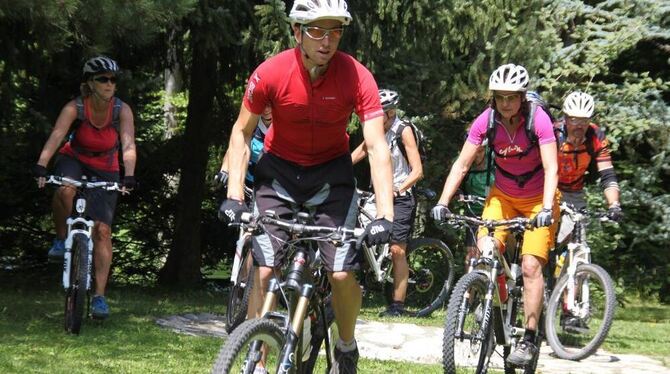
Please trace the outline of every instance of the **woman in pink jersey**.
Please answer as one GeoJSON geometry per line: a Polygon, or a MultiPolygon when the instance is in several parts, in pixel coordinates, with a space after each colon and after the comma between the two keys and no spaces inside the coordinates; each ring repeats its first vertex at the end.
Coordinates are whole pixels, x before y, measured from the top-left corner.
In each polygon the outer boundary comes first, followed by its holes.
{"type": "MultiPolygon", "coordinates": [[[[467,140],[451,169],[438,204],[432,210],[432,217],[440,222],[449,211],[447,207],[472,163],[487,134],[490,123],[495,135],[490,146],[495,154],[496,172],[494,185],[487,198],[482,216],[483,219],[505,219],[521,216],[533,218],[537,229],[525,232],[521,255],[524,284],[524,313],[526,318],[524,338],[507,358],[507,363],[513,366],[522,367],[529,363],[538,349],[534,344],[538,321],[541,310],[544,284],[542,270],[548,259],[548,251],[552,247],[559,213],[557,194],[558,173],[556,141],[549,116],[538,106],[533,116],[528,112],[532,108],[527,102],[525,95],[528,87],[529,79],[526,69],[520,65],[506,64],[497,68],[490,77],[489,88],[493,95],[491,106],[476,118],[469,132],[467,140]],[[533,117],[534,121],[530,138],[526,132],[526,119],[533,117]]],[[[503,250],[507,232],[495,232],[496,245],[503,250]]],[[[480,239],[487,234],[484,228],[477,234],[480,239]]]]}
{"type": "MultiPolygon", "coordinates": [[[[129,106],[115,96],[117,75],[120,71],[116,62],[108,57],[98,56],[87,61],[83,68],[83,79],[80,87],[81,96],[67,103],[63,108],[33,170],[40,188],[44,187],[48,164],[54,154],[58,152],[54,174],[78,180],[85,176],[90,180],[120,182],[119,152],[122,153],[124,169],[123,185],[128,192],[135,187],[134,175],[136,160],[133,114],[129,106]],[[71,136],[64,145],[59,147],[75,122],[77,124],[71,136]]],[[[93,230],[95,280],[95,293],[91,303],[92,317],[103,319],[108,317],[110,311],[104,296],[112,258],[112,222],[118,196],[116,192],[96,190],[89,192],[86,214],[95,222],[93,230]]],[[[61,260],[65,252],[64,241],[67,230],[65,220],[71,213],[75,189],[64,185],[54,194],[52,206],[56,235],[53,245],[48,254],[50,259],[61,260]]]]}

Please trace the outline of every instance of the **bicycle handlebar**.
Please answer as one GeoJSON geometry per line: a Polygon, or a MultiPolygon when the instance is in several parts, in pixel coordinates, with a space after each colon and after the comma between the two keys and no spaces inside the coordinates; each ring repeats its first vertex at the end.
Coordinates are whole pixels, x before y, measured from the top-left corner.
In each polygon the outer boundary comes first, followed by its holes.
{"type": "Polygon", "coordinates": [[[577,209],[574,205],[567,202],[561,202],[560,207],[561,212],[566,214],[570,216],[573,220],[582,220],[585,218],[593,217],[596,218],[602,222],[607,222],[611,221],[607,215],[607,212],[601,212],[603,211],[595,212],[589,212],[585,209],[577,209]]]}
{"type": "Polygon", "coordinates": [[[246,212],[240,217],[243,223],[252,225],[261,223],[274,225],[292,234],[302,235],[306,234],[325,235],[331,240],[342,241],[355,241],[364,233],[364,228],[349,229],[344,227],[330,227],[304,224],[277,218],[271,215],[266,214],[256,218],[250,213],[246,212]]]}
{"type": "Polygon", "coordinates": [[[485,227],[488,229],[493,229],[497,227],[504,227],[511,230],[518,229],[526,230],[533,229],[534,227],[531,222],[533,220],[523,217],[519,217],[503,220],[486,220],[468,216],[453,214],[446,214],[444,221],[447,222],[462,222],[485,227]]]}
{"type": "Polygon", "coordinates": [[[467,204],[472,203],[476,203],[482,205],[483,205],[486,199],[483,197],[475,195],[463,194],[459,194],[458,197],[458,202],[466,203],[467,204]]]}
{"type": "Polygon", "coordinates": [[[109,191],[117,191],[122,192],[123,188],[121,184],[117,182],[101,181],[97,181],[77,180],[66,177],[62,177],[53,175],[49,175],[45,181],[45,183],[57,185],[71,185],[77,187],[92,189],[95,188],[100,188],[109,191]]]}

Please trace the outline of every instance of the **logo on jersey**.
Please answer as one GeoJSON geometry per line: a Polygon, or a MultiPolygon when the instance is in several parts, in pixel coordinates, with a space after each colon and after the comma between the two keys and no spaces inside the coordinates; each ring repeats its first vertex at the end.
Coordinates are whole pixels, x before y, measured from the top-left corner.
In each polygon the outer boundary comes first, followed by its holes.
{"type": "Polygon", "coordinates": [[[523,152],[523,149],[519,146],[515,144],[511,144],[506,147],[499,150],[498,153],[504,156],[514,155],[519,154],[523,152]]]}
{"type": "Polygon", "coordinates": [[[247,98],[250,103],[253,103],[253,94],[257,84],[260,80],[261,79],[258,73],[254,73],[254,74],[250,80],[248,85],[247,92],[247,98]]]}

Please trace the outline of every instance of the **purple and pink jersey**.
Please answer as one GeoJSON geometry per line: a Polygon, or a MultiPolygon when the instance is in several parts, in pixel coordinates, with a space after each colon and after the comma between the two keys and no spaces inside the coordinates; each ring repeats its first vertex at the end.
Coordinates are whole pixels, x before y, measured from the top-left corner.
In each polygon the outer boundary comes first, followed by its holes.
{"type": "MultiPolygon", "coordinates": [[[[520,175],[531,171],[542,163],[538,146],[534,148],[526,155],[520,158],[514,156],[523,153],[528,147],[530,142],[524,130],[525,120],[522,116],[521,123],[513,134],[509,134],[502,123],[496,117],[496,135],[492,145],[497,154],[504,154],[511,157],[504,158],[500,157],[496,158],[496,163],[502,168],[513,175],[520,175]]],[[[504,193],[514,197],[533,197],[543,193],[544,175],[543,170],[538,171],[526,183],[523,187],[519,187],[516,181],[503,175],[500,171],[496,169],[495,180],[495,185],[504,193]]],[[[556,141],[551,120],[541,107],[537,107],[535,115],[535,132],[538,138],[539,145],[549,144],[556,141]]],[[[476,118],[469,132],[467,141],[475,145],[480,145],[486,137],[487,129],[491,108],[488,108],[476,118]]]]}

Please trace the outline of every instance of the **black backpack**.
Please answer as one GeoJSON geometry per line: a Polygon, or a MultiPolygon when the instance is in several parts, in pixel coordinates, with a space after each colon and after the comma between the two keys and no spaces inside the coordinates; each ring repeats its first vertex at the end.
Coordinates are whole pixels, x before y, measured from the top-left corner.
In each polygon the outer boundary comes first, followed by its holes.
{"type": "MultiPolygon", "coordinates": [[[[487,169],[490,171],[494,164],[499,171],[505,176],[516,181],[518,186],[522,188],[528,180],[529,180],[539,171],[543,168],[541,163],[532,170],[526,173],[519,175],[513,174],[500,167],[494,160],[494,156],[503,158],[512,157],[523,158],[534,148],[538,146],[538,139],[535,130],[534,120],[537,108],[540,106],[549,117],[552,123],[554,123],[554,119],[551,113],[549,105],[536,92],[530,91],[526,93],[526,98],[528,106],[524,128],[527,137],[530,143],[527,149],[515,156],[508,156],[496,152],[493,146],[497,128],[495,120],[496,112],[494,108],[491,109],[488,120],[486,136],[489,146],[489,152],[487,156],[487,169]]],[[[491,180],[487,178],[487,184],[491,180]]]]}
{"type": "Polygon", "coordinates": [[[106,155],[112,156],[120,149],[120,114],[123,102],[118,97],[114,97],[114,102],[112,110],[112,122],[111,124],[117,133],[117,139],[115,145],[111,148],[107,150],[99,152],[90,152],[80,146],[77,141],[76,137],[76,133],[81,124],[86,120],[83,99],[80,95],[75,100],[75,104],[77,112],[77,118],[74,124],[72,125],[70,133],[68,136],[68,140],[74,152],[88,156],[95,157],[106,155]]]}
{"type": "Polygon", "coordinates": [[[398,146],[404,158],[408,161],[406,150],[401,138],[402,137],[402,133],[406,127],[410,127],[413,133],[418,149],[422,163],[427,159],[426,139],[422,131],[418,127],[408,120],[402,118],[400,123],[397,128],[394,132],[395,135],[392,142],[391,146],[396,145],[398,146]]]}

